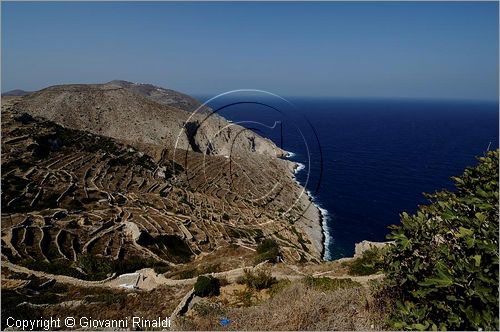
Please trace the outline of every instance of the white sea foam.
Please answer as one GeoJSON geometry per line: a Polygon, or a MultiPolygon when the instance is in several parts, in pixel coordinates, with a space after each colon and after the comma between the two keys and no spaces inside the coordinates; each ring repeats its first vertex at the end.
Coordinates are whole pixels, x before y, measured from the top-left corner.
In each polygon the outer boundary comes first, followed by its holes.
{"type": "Polygon", "coordinates": [[[294,173],[296,174],[304,169],[305,169],[305,165],[301,163],[296,163],[296,168],[295,166],[294,173]]]}
{"type": "MultiPolygon", "coordinates": [[[[322,224],[321,226],[324,237],[324,241],[323,245],[324,247],[324,251],[323,260],[331,260],[331,253],[329,247],[331,243],[332,239],[329,228],[328,227],[328,223],[330,219],[330,215],[328,211],[320,206],[319,204],[315,202],[315,198],[309,190],[304,190],[310,199],[312,203],[320,212],[322,224]]],[[[295,175],[302,170],[305,169],[305,165],[297,162],[297,165],[294,170],[294,175],[295,175]]],[[[295,156],[295,153],[286,151],[286,157],[291,157],[295,156]]],[[[302,185],[294,176],[294,179],[297,184],[302,185]]]]}
{"type": "Polygon", "coordinates": [[[296,156],[296,154],[292,152],[287,151],[283,151],[285,152],[285,157],[287,158],[291,158],[295,156],[296,156]]]}
{"type": "Polygon", "coordinates": [[[323,259],[326,260],[330,260],[331,258],[331,253],[329,248],[331,243],[332,238],[328,227],[328,223],[331,218],[329,213],[327,209],[322,208],[319,204],[315,202],[315,198],[309,190],[305,191],[310,198],[313,205],[320,211],[322,223],[322,229],[324,236],[324,242],[323,244],[324,248],[324,252],[323,259]]]}
{"type": "Polygon", "coordinates": [[[329,248],[331,243],[331,239],[332,239],[328,225],[328,221],[330,220],[330,216],[329,212],[325,209],[316,204],[315,204],[320,211],[320,212],[322,216],[322,227],[324,235],[324,257],[322,257],[326,260],[330,260],[331,258],[331,253],[329,248]]]}

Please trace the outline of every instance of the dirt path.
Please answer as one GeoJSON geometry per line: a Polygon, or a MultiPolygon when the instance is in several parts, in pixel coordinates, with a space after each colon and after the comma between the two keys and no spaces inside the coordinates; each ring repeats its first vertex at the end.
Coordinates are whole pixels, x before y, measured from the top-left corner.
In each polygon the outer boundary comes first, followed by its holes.
{"type": "MultiPolygon", "coordinates": [[[[151,290],[158,287],[165,286],[194,285],[198,277],[186,279],[170,279],[161,274],[157,274],[153,269],[149,268],[142,269],[132,273],[125,274],[118,276],[112,276],[106,279],[98,281],[89,281],[62,275],[56,275],[44,272],[31,270],[27,268],[8,262],[2,260],[2,267],[7,268],[15,272],[30,274],[49,279],[53,279],[58,282],[69,284],[82,287],[103,287],[127,289],[132,289],[151,290]]],[[[254,271],[266,264],[262,263],[254,267],[252,266],[238,268],[226,271],[209,274],[219,278],[226,278],[229,282],[234,283],[248,270],[254,271]]],[[[382,278],[382,274],[363,276],[351,276],[347,275],[335,276],[326,275],[335,272],[332,270],[318,274],[328,278],[337,279],[349,278],[366,286],[370,280],[374,280],[382,278]]],[[[298,280],[304,278],[305,275],[297,268],[288,273],[277,269],[271,270],[272,276],[279,280],[298,280]]]]}

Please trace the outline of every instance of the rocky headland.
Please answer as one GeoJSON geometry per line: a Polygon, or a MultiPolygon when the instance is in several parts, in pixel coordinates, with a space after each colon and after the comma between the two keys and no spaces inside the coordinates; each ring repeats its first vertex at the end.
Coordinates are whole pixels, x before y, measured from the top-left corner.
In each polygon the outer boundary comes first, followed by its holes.
{"type": "Polygon", "coordinates": [[[227,121],[189,96],[152,85],[114,81],[104,84],[78,84],[54,86],[22,96],[2,97],[2,176],[3,184],[2,239],[3,259],[19,266],[77,276],[84,279],[103,278],[89,275],[83,266],[89,256],[107,262],[142,260],[144,266],[163,265],[180,270],[191,264],[202,262],[208,256],[232,250],[240,255],[242,249],[247,260],[255,260],[257,245],[264,239],[271,239],[279,245],[281,260],[290,262],[307,261],[321,262],[323,247],[320,212],[294,178],[296,164],[283,158],[286,153],[269,140],[251,131],[227,121]]]}

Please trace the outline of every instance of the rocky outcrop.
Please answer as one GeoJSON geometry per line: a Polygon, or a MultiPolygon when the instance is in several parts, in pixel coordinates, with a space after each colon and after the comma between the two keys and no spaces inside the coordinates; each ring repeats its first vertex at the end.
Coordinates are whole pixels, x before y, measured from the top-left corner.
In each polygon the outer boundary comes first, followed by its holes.
{"type": "Polygon", "coordinates": [[[357,258],[362,256],[365,251],[375,248],[382,248],[393,243],[393,241],[381,242],[376,242],[364,240],[364,241],[355,244],[355,251],[354,258],[357,258]]]}

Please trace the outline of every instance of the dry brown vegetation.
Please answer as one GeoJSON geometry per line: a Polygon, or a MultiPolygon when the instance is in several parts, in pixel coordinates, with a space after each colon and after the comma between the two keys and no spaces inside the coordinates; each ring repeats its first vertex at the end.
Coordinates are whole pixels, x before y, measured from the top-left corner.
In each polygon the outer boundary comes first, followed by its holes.
{"type": "Polygon", "coordinates": [[[206,301],[196,304],[188,315],[177,321],[177,328],[184,330],[319,330],[370,330],[383,328],[383,318],[373,303],[368,288],[357,286],[329,291],[320,290],[303,282],[288,283],[268,300],[249,307],[236,308],[226,306],[216,302],[206,301]],[[230,324],[224,328],[219,322],[221,318],[227,318],[231,320],[230,324]]]}
{"type": "Polygon", "coordinates": [[[5,326],[5,320],[8,316],[30,319],[38,317],[65,317],[70,316],[76,319],[83,317],[91,317],[97,319],[122,319],[126,317],[139,316],[150,318],[170,316],[181,299],[192,287],[188,285],[181,285],[172,287],[162,286],[150,291],[143,291],[135,290],[131,292],[126,290],[107,288],[79,287],[50,281],[44,278],[39,278],[16,273],[5,273],[12,279],[16,278],[30,280],[29,284],[22,287],[8,287],[2,288],[2,325],[5,326]]]}
{"type": "MultiPolygon", "coordinates": [[[[162,287],[149,291],[133,292],[129,293],[125,291],[94,289],[91,294],[87,295],[85,300],[82,304],[72,307],[57,305],[46,307],[43,311],[43,315],[47,317],[56,317],[71,316],[78,319],[81,317],[92,317],[98,319],[121,319],[134,316],[150,318],[159,317],[165,317],[171,314],[180,300],[188,291],[190,287],[182,286],[176,287],[162,287]]],[[[85,290],[84,289],[74,290],[68,295],[79,299],[85,290]]]]}

